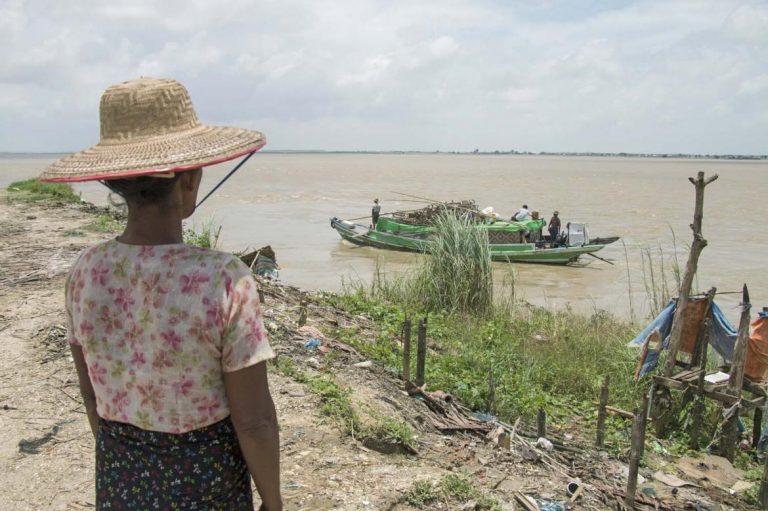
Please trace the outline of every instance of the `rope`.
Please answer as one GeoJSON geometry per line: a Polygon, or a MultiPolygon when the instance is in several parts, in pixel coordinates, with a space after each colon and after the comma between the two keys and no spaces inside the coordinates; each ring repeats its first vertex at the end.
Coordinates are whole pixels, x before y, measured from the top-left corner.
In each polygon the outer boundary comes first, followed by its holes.
{"type": "Polygon", "coordinates": [[[242,166],[255,152],[255,150],[246,156],[243,160],[218,183],[203,199],[199,201],[195,207],[195,209],[199,208],[202,203],[208,198],[242,166]]]}

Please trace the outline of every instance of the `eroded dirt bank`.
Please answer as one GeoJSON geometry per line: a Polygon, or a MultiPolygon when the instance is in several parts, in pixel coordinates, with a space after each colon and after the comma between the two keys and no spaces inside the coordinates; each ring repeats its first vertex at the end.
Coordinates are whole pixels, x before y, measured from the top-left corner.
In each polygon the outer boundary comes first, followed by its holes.
{"type": "MultiPolygon", "coordinates": [[[[576,426],[555,432],[557,437],[570,439],[566,450],[545,451],[522,437],[514,437],[510,450],[501,449],[478,434],[461,432],[447,435],[434,428],[434,416],[423,401],[409,397],[395,375],[367,362],[355,350],[321,334],[333,326],[354,324],[373,339],[377,328],[370,320],[334,310],[299,290],[262,281],[265,298],[264,312],[273,345],[280,356],[270,378],[281,424],[283,489],[287,510],[370,510],[445,509],[479,509],[483,505],[497,505],[496,509],[523,509],[517,500],[523,493],[541,501],[567,503],[566,484],[577,477],[583,482],[584,492],[570,505],[576,509],[616,509],[624,465],[606,454],[592,451],[576,426]],[[366,423],[390,420],[407,424],[413,435],[413,455],[393,447],[388,455],[386,447],[364,442],[342,421],[328,416],[327,404],[306,380],[328,374],[340,387],[352,389],[348,400],[366,423]],[[446,492],[445,478],[456,473],[472,482],[474,493],[446,492]],[[300,301],[307,301],[307,328],[299,329],[300,301]],[[320,338],[322,350],[304,348],[310,337],[320,338]],[[413,492],[417,481],[427,481],[421,492],[413,492]]],[[[0,484],[3,510],[87,509],[93,507],[93,442],[78,392],[75,375],[64,339],[63,284],[67,270],[80,250],[113,234],[88,231],[96,216],[91,208],[10,203],[0,192],[0,457],[0,484]]],[[[716,489],[695,492],[689,487],[680,489],[675,497],[661,486],[656,493],[666,498],[667,508],[685,508],[698,501],[708,509],[743,508],[742,502],[716,489]]]]}

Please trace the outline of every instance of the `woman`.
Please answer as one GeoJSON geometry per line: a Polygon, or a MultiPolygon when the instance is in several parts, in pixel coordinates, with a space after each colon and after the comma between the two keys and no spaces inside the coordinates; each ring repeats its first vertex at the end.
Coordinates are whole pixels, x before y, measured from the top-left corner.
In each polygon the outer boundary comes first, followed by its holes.
{"type": "Polygon", "coordinates": [[[96,509],[158,509],[253,510],[250,476],[254,479],[265,511],[281,510],[278,432],[274,405],[268,388],[266,361],[274,356],[264,334],[256,286],[249,269],[231,254],[184,245],[181,222],[194,212],[203,167],[257,152],[265,143],[261,133],[242,129],[206,126],[198,121],[185,87],[175,81],[143,78],[109,87],[100,100],[101,140],[96,146],[59,160],[43,172],[41,180],[63,182],[99,180],[126,200],[129,219],[121,236],[84,251],[71,270],[66,289],[68,336],[90,425],[96,439],[96,509]]]}

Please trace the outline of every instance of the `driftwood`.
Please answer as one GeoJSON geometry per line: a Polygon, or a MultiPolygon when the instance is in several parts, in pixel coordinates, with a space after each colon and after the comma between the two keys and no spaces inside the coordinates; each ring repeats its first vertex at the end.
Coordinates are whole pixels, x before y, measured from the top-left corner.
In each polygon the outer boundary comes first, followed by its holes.
{"type": "Polygon", "coordinates": [[[678,301],[673,320],[666,363],[664,368],[663,375],[668,377],[672,375],[674,368],[682,331],[683,319],[683,314],[688,305],[690,292],[697,267],[700,254],[707,245],[707,241],[702,234],[702,228],[704,193],[705,187],[717,179],[719,175],[715,174],[705,179],[704,172],[698,172],[697,179],[689,178],[690,182],[695,186],[695,203],[694,220],[690,227],[693,232],[693,241],[678,295],[678,301]]]}
{"type": "Polygon", "coordinates": [[[409,395],[420,398],[427,406],[431,412],[430,419],[434,427],[442,431],[472,431],[487,432],[491,429],[492,425],[488,423],[481,422],[468,415],[459,407],[453,402],[453,398],[449,394],[441,393],[429,393],[410,382],[406,382],[406,390],[409,395]]]}

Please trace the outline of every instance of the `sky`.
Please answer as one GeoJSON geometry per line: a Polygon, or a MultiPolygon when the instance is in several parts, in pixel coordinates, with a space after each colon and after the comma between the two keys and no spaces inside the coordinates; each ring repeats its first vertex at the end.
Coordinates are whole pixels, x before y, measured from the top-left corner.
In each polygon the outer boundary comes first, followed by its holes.
{"type": "Polygon", "coordinates": [[[55,152],[80,150],[99,141],[98,103],[102,91],[111,84],[142,76],[175,78],[187,86],[200,119],[208,123],[247,127],[265,132],[270,150],[429,151],[522,151],[768,154],[768,1],[715,0],[606,1],[592,0],[119,0],[0,0],[0,152],[55,152]]]}

